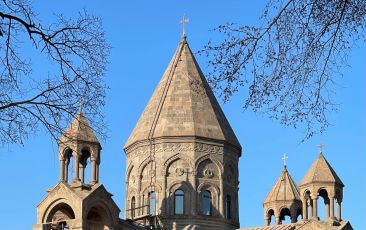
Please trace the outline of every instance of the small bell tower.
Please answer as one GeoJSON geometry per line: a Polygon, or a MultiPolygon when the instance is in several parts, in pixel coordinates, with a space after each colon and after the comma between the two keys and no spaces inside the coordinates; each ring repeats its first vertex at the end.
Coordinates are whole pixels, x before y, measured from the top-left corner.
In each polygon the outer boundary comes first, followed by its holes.
{"type": "Polygon", "coordinates": [[[81,187],[85,185],[91,186],[99,182],[100,152],[102,148],[92,129],[90,127],[84,115],[79,111],[71,124],[58,141],[59,149],[60,171],[60,180],[70,184],[73,187],[81,187]],[[89,161],[91,165],[91,182],[85,182],[86,171],[85,170],[89,161]],[[73,173],[73,177],[71,181],[67,181],[71,172],[69,171],[72,160],[74,166],[73,173]]]}
{"type": "Polygon", "coordinates": [[[284,155],[284,167],[282,172],[280,176],[270,192],[265,199],[263,203],[264,211],[264,215],[265,225],[268,226],[271,224],[271,217],[274,216],[275,218],[275,222],[274,224],[278,225],[282,224],[282,221],[285,220],[285,216],[289,216],[291,219],[291,223],[296,223],[299,215],[301,215],[301,203],[299,190],[295,182],[290,175],[287,169],[286,162],[287,157],[288,156],[284,155]]]}
{"type": "Polygon", "coordinates": [[[47,194],[37,207],[37,224],[33,225],[33,230],[70,229],[121,229],[120,224],[124,222],[119,219],[120,210],[112,198],[112,196],[99,181],[99,171],[101,146],[92,129],[89,125],[86,118],[80,110],[70,125],[58,141],[59,149],[60,171],[60,177],[58,183],[52,188],[47,190],[47,194]],[[91,164],[91,170],[86,170],[87,164],[91,164]],[[90,181],[85,179],[89,177],[90,181]]]}
{"type": "Polygon", "coordinates": [[[305,222],[309,219],[314,220],[319,220],[318,211],[318,200],[321,196],[323,198],[326,212],[325,214],[326,220],[331,222],[336,221],[340,222],[342,220],[341,215],[341,205],[343,198],[343,190],[344,184],[329,163],[325,158],[323,154],[322,144],[321,147],[320,152],[318,157],[302,180],[299,186],[303,207],[303,218],[305,222]],[[337,213],[335,217],[335,210],[334,203],[336,203],[336,207],[337,213]]]}

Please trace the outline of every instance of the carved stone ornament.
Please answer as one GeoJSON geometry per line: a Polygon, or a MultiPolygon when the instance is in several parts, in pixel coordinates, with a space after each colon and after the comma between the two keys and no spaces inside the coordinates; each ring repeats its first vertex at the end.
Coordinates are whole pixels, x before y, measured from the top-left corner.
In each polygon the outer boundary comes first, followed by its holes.
{"type": "Polygon", "coordinates": [[[177,175],[182,176],[184,173],[184,169],[180,168],[176,168],[175,172],[176,172],[177,175]]]}
{"type": "Polygon", "coordinates": [[[135,183],[136,178],[134,177],[136,176],[132,176],[131,178],[131,182],[134,183],[135,183]]]}
{"type": "Polygon", "coordinates": [[[205,177],[210,178],[212,178],[214,176],[214,172],[210,169],[205,169],[203,173],[205,177]]]}
{"type": "MultiPolygon", "coordinates": [[[[152,150],[156,153],[163,152],[176,152],[195,151],[204,153],[217,154],[223,154],[224,150],[222,146],[211,145],[200,143],[159,143],[154,146],[154,150],[152,150]]],[[[143,147],[138,147],[132,151],[127,154],[129,159],[132,159],[138,156],[149,154],[150,154],[151,150],[152,149],[148,146],[141,146],[143,147]]]]}

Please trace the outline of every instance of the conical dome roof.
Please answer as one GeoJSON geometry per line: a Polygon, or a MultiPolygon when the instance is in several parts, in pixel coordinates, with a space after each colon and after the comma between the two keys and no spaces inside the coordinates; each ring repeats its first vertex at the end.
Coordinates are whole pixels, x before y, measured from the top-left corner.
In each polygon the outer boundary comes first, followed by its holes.
{"type": "Polygon", "coordinates": [[[323,154],[321,152],[318,157],[302,180],[300,184],[300,186],[306,185],[307,184],[319,182],[320,183],[329,182],[341,185],[343,187],[345,187],[343,183],[331,166],[325,158],[323,154]]]}
{"type": "Polygon", "coordinates": [[[193,55],[184,35],[179,45],[176,52],[140,118],[125,145],[126,148],[137,142],[162,137],[201,137],[207,139],[213,139],[223,141],[241,149],[241,147],[229,123],[226,118],[193,55]]]}
{"type": "Polygon", "coordinates": [[[264,204],[276,201],[289,201],[300,200],[300,196],[299,189],[287,170],[286,166],[285,166],[283,171],[270,192],[269,193],[263,202],[264,204]]]}
{"type": "Polygon", "coordinates": [[[79,111],[72,122],[64,133],[61,137],[59,141],[64,142],[71,140],[78,140],[96,143],[100,144],[98,140],[82,112],[80,111],[79,111]]]}

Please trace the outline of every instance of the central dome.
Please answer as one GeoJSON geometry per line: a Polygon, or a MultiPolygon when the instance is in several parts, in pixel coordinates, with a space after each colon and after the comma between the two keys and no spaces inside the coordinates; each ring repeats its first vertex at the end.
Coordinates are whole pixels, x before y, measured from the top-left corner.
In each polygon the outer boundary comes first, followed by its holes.
{"type": "Polygon", "coordinates": [[[175,54],[158,85],[133,131],[125,145],[125,149],[137,142],[152,139],[166,137],[195,137],[222,141],[241,149],[241,147],[232,129],[195,59],[190,49],[185,37],[183,37],[175,54]]]}

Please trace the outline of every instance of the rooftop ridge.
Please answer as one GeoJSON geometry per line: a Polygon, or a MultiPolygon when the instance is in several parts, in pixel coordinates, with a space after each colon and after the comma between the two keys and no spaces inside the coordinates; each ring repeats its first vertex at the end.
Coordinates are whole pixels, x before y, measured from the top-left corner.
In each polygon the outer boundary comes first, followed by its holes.
{"type": "Polygon", "coordinates": [[[172,65],[170,68],[170,72],[169,72],[167,81],[164,87],[164,89],[160,99],[159,104],[157,108],[151,128],[149,132],[148,138],[151,140],[153,136],[154,132],[156,128],[157,122],[163,106],[170,84],[175,70],[177,66],[177,62],[179,61],[179,57],[180,57],[183,50],[183,46],[186,42],[186,35],[182,36],[182,40],[180,44],[179,45],[178,49],[174,56],[172,65]]]}

